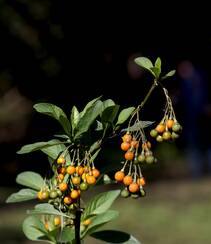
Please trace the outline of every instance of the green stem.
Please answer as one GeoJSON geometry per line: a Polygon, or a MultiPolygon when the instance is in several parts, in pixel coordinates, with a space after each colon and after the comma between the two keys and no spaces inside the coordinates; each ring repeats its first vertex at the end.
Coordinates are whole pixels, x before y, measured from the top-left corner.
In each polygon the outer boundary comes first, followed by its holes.
{"type": "Polygon", "coordinates": [[[128,127],[130,127],[131,121],[132,123],[132,120],[135,115],[136,114],[141,110],[149,98],[152,92],[158,84],[157,80],[155,79],[152,85],[149,90],[144,99],[141,103],[139,106],[138,104],[138,106],[133,113],[130,119],[128,127]]]}

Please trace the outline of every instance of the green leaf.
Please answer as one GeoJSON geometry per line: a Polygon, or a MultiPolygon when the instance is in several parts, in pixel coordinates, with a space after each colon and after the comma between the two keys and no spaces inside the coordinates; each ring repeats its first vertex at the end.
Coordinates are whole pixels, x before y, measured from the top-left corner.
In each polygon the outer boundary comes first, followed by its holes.
{"type": "Polygon", "coordinates": [[[71,125],[66,115],[63,110],[59,107],[53,104],[47,103],[38,103],[33,106],[36,111],[43,114],[50,116],[57,120],[62,126],[65,132],[69,135],[71,135],[71,125]]]}
{"type": "Polygon", "coordinates": [[[80,118],[84,116],[84,115],[90,107],[94,105],[102,96],[100,96],[96,98],[87,103],[83,110],[80,114],[80,118]]]}
{"type": "Polygon", "coordinates": [[[28,216],[24,221],[22,226],[24,234],[25,234],[28,239],[35,241],[44,241],[42,242],[54,243],[48,239],[47,236],[47,232],[44,226],[44,225],[38,217],[34,216],[28,216]],[[43,234],[46,233],[46,236],[43,234]]]}
{"type": "MultiPolygon", "coordinates": [[[[64,144],[60,143],[59,144],[52,146],[46,147],[41,149],[42,152],[46,154],[51,158],[55,160],[58,157],[59,153],[63,152],[66,148],[66,146],[64,144]]],[[[70,161],[70,157],[68,153],[66,156],[66,160],[69,161],[70,161]]]]}
{"type": "Polygon", "coordinates": [[[162,71],[158,69],[160,68],[154,67],[151,68],[151,69],[154,74],[155,78],[158,80],[161,72],[162,71]]]}
{"type": "Polygon", "coordinates": [[[102,123],[104,124],[108,123],[113,124],[114,121],[118,113],[119,109],[120,106],[118,105],[112,105],[114,106],[110,106],[105,109],[102,114],[101,119],[102,123]]]}
{"type": "Polygon", "coordinates": [[[76,129],[76,133],[74,139],[78,139],[82,134],[88,131],[91,125],[95,120],[101,112],[102,110],[102,105],[103,105],[102,101],[97,100],[94,104],[89,107],[80,119],[79,123],[78,124],[76,129]]]}
{"type": "Polygon", "coordinates": [[[107,107],[114,106],[115,105],[114,101],[110,99],[106,99],[108,100],[103,101],[103,109],[104,111],[107,107]]]}
{"type": "Polygon", "coordinates": [[[11,194],[8,198],[7,197],[6,203],[12,203],[26,201],[34,199],[38,198],[37,197],[37,191],[31,190],[33,189],[22,189],[16,193],[11,194]]]}
{"type": "Polygon", "coordinates": [[[56,134],[53,136],[60,138],[66,139],[69,140],[70,139],[69,136],[68,136],[64,134],[56,134]]]}
{"type": "Polygon", "coordinates": [[[129,107],[127,108],[122,110],[119,115],[118,118],[116,125],[123,124],[130,116],[135,109],[135,107],[129,107]]]}
{"type": "Polygon", "coordinates": [[[68,242],[68,243],[72,241],[73,239],[74,241],[75,236],[75,232],[73,228],[68,227],[64,227],[61,232],[59,240],[59,242],[63,243],[64,242],[68,242]]]}
{"type": "Polygon", "coordinates": [[[101,149],[100,147],[91,157],[90,160],[90,162],[93,162],[98,155],[101,149]]]}
{"type": "Polygon", "coordinates": [[[126,131],[131,131],[129,132],[133,131],[137,131],[143,128],[145,128],[153,124],[155,122],[149,121],[140,121],[136,123],[132,126],[127,128],[126,128],[122,130],[121,131],[121,132],[126,131]]]}
{"type": "Polygon", "coordinates": [[[36,214],[34,215],[40,214],[57,215],[66,217],[71,218],[69,217],[74,217],[74,215],[67,215],[57,210],[53,207],[54,206],[48,203],[44,203],[42,204],[37,204],[34,209],[35,210],[27,210],[27,213],[30,214],[36,214]]]}
{"type": "Polygon", "coordinates": [[[91,219],[92,222],[85,231],[82,235],[84,237],[86,235],[90,235],[90,234],[95,232],[96,230],[97,229],[104,225],[105,224],[118,217],[119,216],[119,212],[117,211],[111,210],[109,210],[96,216],[92,218],[91,219]]]}
{"type": "Polygon", "coordinates": [[[95,142],[91,145],[89,152],[91,153],[97,149],[99,149],[101,145],[101,140],[99,140],[95,142]]]}
{"type": "Polygon", "coordinates": [[[134,60],[136,64],[152,73],[154,76],[154,72],[150,69],[154,66],[153,65],[150,59],[149,59],[145,57],[139,57],[134,60]]]}
{"type": "Polygon", "coordinates": [[[107,211],[110,207],[114,201],[119,195],[120,194],[120,190],[114,190],[102,193],[101,193],[94,197],[87,205],[83,213],[82,218],[83,220],[90,216],[91,216],[103,213],[107,211]]]}
{"type": "Polygon", "coordinates": [[[138,240],[131,235],[127,233],[122,231],[112,230],[104,230],[102,231],[98,231],[91,234],[91,235],[93,238],[101,240],[105,242],[112,243],[130,244],[141,244],[138,240]]]}
{"type": "Polygon", "coordinates": [[[76,106],[73,106],[71,113],[71,123],[73,131],[74,131],[77,126],[78,123],[80,119],[80,115],[78,109],[77,110],[76,106]]]}
{"type": "Polygon", "coordinates": [[[26,171],[24,172],[23,172],[19,174],[18,175],[16,179],[16,181],[17,183],[31,188],[36,190],[40,190],[44,184],[44,181],[41,175],[37,173],[30,171],[26,171]]]}
{"type": "Polygon", "coordinates": [[[160,57],[158,57],[155,62],[155,67],[159,69],[161,72],[161,61],[160,57]]]}
{"type": "Polygon", "coordinates": [[[172,76],[176,73],[176,70],[172,70],[169,72],[160,79],[163,80],[168,78],[172,76]]]}
{"type": "Polygon", "coordinates": [[[95,130],[98,131],[104,130],[103,129],[103,125],[100,121],[96,120],[97,125],[95,130]]]}
{"type": "Polygon", "coordinates": [[[26,145],[22,147],[19,151],[16,152],[19,154],[24,154],[29,153],[34,151],[39,150],[50,147],[51,146],[62,144],[63,142],[59,141],[61,140],[56,139],[52,139],[52,140],[45,142],[38,142],[31,144],[26,145]]]}

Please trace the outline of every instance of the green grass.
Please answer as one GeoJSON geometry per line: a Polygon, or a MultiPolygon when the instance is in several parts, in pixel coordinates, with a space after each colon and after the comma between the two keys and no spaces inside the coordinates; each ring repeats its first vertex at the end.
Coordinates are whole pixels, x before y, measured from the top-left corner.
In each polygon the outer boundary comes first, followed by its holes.
{"type": "MultiPolygon", "coordinates": [[[[211,244],[211,233],[210,229],[211,223],[211,179],[205,179],[198,181],[176,181],[156,182],[146,187],[147,193],[147,197],[138,200],[132,199],[125,199],[119,198],[112,207],[120,212],[119,218],[111,224],[107,224],[104,229],[116,229],[125,231],[131,233],[144,244],[211,244]]],[[[1,216],[0,221],[0,243],[6,244],[13,243],[30,244],[24,238],[21,231],[21,223],[25,215],[25,208],[31,208],[31,204],[24,206],[21,203],[13,205],[4,205],[0,211],[1,216]]],[[[91,244],[102,243],[90,238],[84,243],[91,244]]],[[[102,190],[100,187],[98,190],[102,190]]]]}

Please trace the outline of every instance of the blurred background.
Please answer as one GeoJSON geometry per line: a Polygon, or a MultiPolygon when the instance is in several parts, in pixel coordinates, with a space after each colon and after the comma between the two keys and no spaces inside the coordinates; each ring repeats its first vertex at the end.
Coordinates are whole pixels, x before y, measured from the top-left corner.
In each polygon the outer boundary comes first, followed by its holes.
{"type": "MultiPolygon", "coordinates": [[[[151,7],[131,3],[124,6],[84,6],[74,7],[67,6],[66,1],[34,0],[0,0],[0,143],[0,205],[0,243],[11,244],[15,243],[27,244],[32,243],[23,236],[21,225],[27,208],[31,208],[33,203],[6,205],[5,200],[10,193],[19,189],[14,180],[17,174],[26,170],[32,170],[45,175],[48,165],[46,158],[39,152],[26,155],[17,155],[16,151],[25,144],[48,139],[60,130],[59,125],[47,117],[34,113],[32,107],[35,102],[50,102],[62,107],[68,115],[73,104],[80,109],[90,100],[102,94],[104,99],[111,98],[123,108],[127,106],[138,106],[151,85],[151,77],[133,63],[134,57],[145,56],[154,61],[159,56],[162,60],[164,74],[173,68],[177,70],[176,76],[164,83],[170,93],[178,120],[183,126],[183,134],[177,142],[155,145],[154,149],[159,160],[158,165],[145,168],[147,197],[139,200],[128,199],[124,201],[118,200],[113,207],[120,210],[120,218],[106,228],[116,228],[130,232],[145,244],[211,243],[210,229],[211,219],[211,145],[210,141],[211,131],[210,71],[211,37],[208,14],[199,6],[194,10],[192,2],[192,10],[182,5],[174,6],[174,12],[169,6],[169,11],[163,9],[153,12],[151,7]]],[[[160,121],[163,115],[164,100],[159,89],[153,93],[142,114],[143,120],[160,121]]],[[[100,163],[120,161],[121,155],[116,153],[119,149],[119,139],[110,144],[99,159],[100,163]]],[[[95,243],[90,238],[87,243],[95,243]]]]}

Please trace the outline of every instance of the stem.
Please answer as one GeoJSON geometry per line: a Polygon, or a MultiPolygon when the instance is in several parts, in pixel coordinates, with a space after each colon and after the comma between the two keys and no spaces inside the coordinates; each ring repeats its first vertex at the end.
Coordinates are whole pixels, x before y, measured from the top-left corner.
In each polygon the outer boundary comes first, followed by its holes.
{"type": "Polygon", "coordinates": [[[155,78],[154,82],[150,88],[144,99],[141,103],[139,106],[138,104],[138,106],[133,113],[130,119],[128,127],[130,127],[130,125],[135,114],[136,114],[142,109],[146,102],[149,98],[152,92],[158,84],[157,80],[155,78]]]}
{"type": "Polygon", "coordinates": [[[80,198],[78,201],[78,209],[76,210],[76,214],[74,222],[75,228],[75,244],[81,244],[80,233],[80,225],[81,219],[82,209],[80,207],[80,198]]]}

